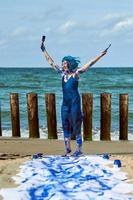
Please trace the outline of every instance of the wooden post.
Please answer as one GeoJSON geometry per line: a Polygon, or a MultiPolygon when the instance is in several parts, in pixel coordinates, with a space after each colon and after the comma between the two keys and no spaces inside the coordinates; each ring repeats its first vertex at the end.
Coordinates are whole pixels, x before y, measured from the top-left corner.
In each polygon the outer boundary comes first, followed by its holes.
{"type": "Polygon", "coordinates": [[[39,126],[38,111],[38,103],[37,94],[33,93],[28,93],[27,96],[27,106],[28,116],[29,132],[29,137],[32,138],[38,138],[40,137],[39,132],[39,126]]]}
{"type": "Polygon", "coordinates": [[[53,93],[47,94],[49,93],[45,94],[46,111],[47,116],[47,120],[48,134],[48,139],[57,139],[57,128],[56,113],[56,109],[55,94],[53,93]]]}
{"type": "Polygon", "coordinates": [[[1,102],[0,104],[0,136],[2,136],[2,131],[1,118],[1,102]]]}
{"type": "Polygon", "coordinates": [[[111,94],[105,93],[103,94],[101,94],[101,129],[100,140],[111,140],[110,136],[111,122],[111,94]]]}
{"type": "Polygon", "coordinates": [[[120,130],[119,139],[122,140],[128,140],[128,94],[120,94],[119,99],[119,114],[120,112],[119,119],[119,132],[120,130]]]}
{"type": "Polygon", "coordinates": [[[92,119],[93,103],[93,94],[85,93],[83,94],[82,95],[82,104],[84,116],[83,123],[83,136],[84,140],[87,140],[92,141],[92,119]]]}
{"type": "Polygon", "coordinates": [[[20,123],[19,108],[19,98],[17,93],[11,93],[10,96],[10,104],[11,116],[12,132],[12,136],[15,137],[20,137],[20,123]]]}

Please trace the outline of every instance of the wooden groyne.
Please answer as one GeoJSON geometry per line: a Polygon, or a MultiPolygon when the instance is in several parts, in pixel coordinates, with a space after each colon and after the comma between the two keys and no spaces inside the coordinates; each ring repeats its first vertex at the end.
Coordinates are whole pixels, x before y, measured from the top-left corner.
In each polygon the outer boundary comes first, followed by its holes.
{"type": "Polygon", "coordinates": [[[20,137],[20,123],[19,108],[19,101],[18,94],[14,93],[13,92],[10,96],[10,106],[11,116],[12,132],[12,136],[15,137],[20,137]]]}
{"type": "Polygon", "coordinates": [[[111,126],[111,94],[101,94],[101,118],[100,117],[101,121],[100,126],[101,126],[100,131],[101,129],[100,135],[100,139],[103,140],[110,140],[111,138],[110,134],[111,126]]]}
{"type": "MultiPolygon", "coordinates": [[[[105,141],[110,141],[111,139],[111,94],[107,93],[104,93],[100,95],[100,140],[105,141]]],[[[39,128],[38,105],[38,98],[37,94],[33,93],[28,93],[27,95],[26,93],[27,101],[27,114],[29,130],[29,138],[40,138],[39,128]]],[[[92,132],[93,110],[93,94],[89,93],[83,93],[82,96],[82,110],[84,115],[83,120],[83,137],[84,141],[92,141],[92,132]]],[[[56,98],[54,93],[46,93],[48,94],[45,94],[47,125],[48,131],[48,139],[58,139],[57,132],[56,106],[56,98]]],[[[128,140],[128,94],[120,94],[119,97],[119,140],[128,140]]],[[[19,99],[19,95],[16,93],[11,93],[10,96],[10,109],[11,115],[12,133],[12,137],[21,137],[20,128],[20,122],[19,99]]],[[[0,136],[2,136],[2,132],[1,105],[0,108],[0,136]]]]}
{"type": "Polygon", "coordinates": [[[32,93],[28,93],[30,94],[27,94],[27,107],[28,117],[29,133],[29,137],[32,138],[38,138],[40,137],[39,132],[39,125],[38,110],[38,99],[37,94],[32,93]]]}

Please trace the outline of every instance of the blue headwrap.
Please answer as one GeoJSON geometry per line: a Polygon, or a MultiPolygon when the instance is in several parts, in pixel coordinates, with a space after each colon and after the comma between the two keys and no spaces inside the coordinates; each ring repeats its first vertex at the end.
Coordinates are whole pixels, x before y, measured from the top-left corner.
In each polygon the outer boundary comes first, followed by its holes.
{"type": "Polygon", "coordinates": [[[78,57],[66,56],[62,59],[62,62],[67,61],[69,64],[69,70],[72,71],[76,68],[77,68],[79,63],[80,63],[80,59],[79,61],[78,57]]]}

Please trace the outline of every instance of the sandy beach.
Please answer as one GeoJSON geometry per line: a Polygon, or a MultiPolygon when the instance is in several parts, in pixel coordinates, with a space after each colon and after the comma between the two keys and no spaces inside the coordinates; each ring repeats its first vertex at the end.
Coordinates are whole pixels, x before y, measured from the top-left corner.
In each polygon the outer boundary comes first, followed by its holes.
{"type": "Polygon", "coordinates": [[[7,154],[5,160],[4,157],[6,156],[0,156],[0,188],[10,187],[14,187],[17,186],[11,178],[13,176],[19,172],[19,166],[25,162],[26,161],[30,159],[30,157],[28,156],[22,158],[21,156],[17,158],[15,158],[15,156],[11,155],[9,155],[9,159],[7,154]]]}
{"type": "MultiPolygon", "coordinates": [[[[0,189],[3,188],[10,188],[14,187],[13,188],[18,186],[11,177],[12,177],[18,173],[19,173],[20,169],[19,167],[26,161],[30,159],[32,157],[28,156],[23,157],[18,155],[17,156],[9,154],[0,154],[0,189]]],[[[1,196],[0,195],[0,200],[4,199],[1,196]]]]}
{"type": "MultiPolygon", "coordinates": [[[[6,188],[17,187],[12,178],[15,175],[20,172],[19,166],[21,166],[24,162],[29,160],[31,159],[31,155],[41,152],[46,155],[62,155],[64,151],[64,142],[61,140],[53,140],[31,139],[19,139],[5,138],[0,140],[0,189],[2,188],[6,188]]],[[[108,142],[104,141],[100,142],[96,141],[90,142],[86,141],[83,145],[83,151],[85,155],[92,155],[108,153],[110,156],[110,160],[120,159],[122,163],[121,171],[126,172],[127,174],[127,178],[125,181],[129,183],[133,183],[133,142],[131,141],[114,141],[108,142]]],[[[71,141],[72,150],[76,149],[75,148],[75,141],[71,141]]],[[[0,200],[3,198],[1,197],[0,196],[0,200]]],[[[112,166],[108,165],[110,166],[108,167],[114,167],[112,166]]]]}
{"type": "Polygon", "coordinates": [[[120,159],[122,163],[121,171],[126,172],[127,174],[128,183],[133,183],[133,154],[126,154],[122,155],[112,155],[110,156],[110,160],[120,159]]]}

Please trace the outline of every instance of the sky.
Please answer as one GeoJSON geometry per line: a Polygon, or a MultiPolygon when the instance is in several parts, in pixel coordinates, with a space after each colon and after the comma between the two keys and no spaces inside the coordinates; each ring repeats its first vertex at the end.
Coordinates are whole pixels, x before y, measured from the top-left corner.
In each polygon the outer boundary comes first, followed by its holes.
{"type": "Polygon", "coordinates": [[[48,52],[57,64],[61,65],[61,61],[64,56],[69,55],[80,57],[81,62],[81,66],[90,60],[94,59],[98,55],[111,43],[111,47],[108,52],[108,54],[95,64],[95,67],[133,67],[133,61],[132,57],[133,47],[133,0],[58,0],[22,0],[24,1],[16,0],[0,0],[0,67],[49,67],[49,66],[42,54],[40,47],[42,35],[46,35],[45,45],[48,52]]]}

